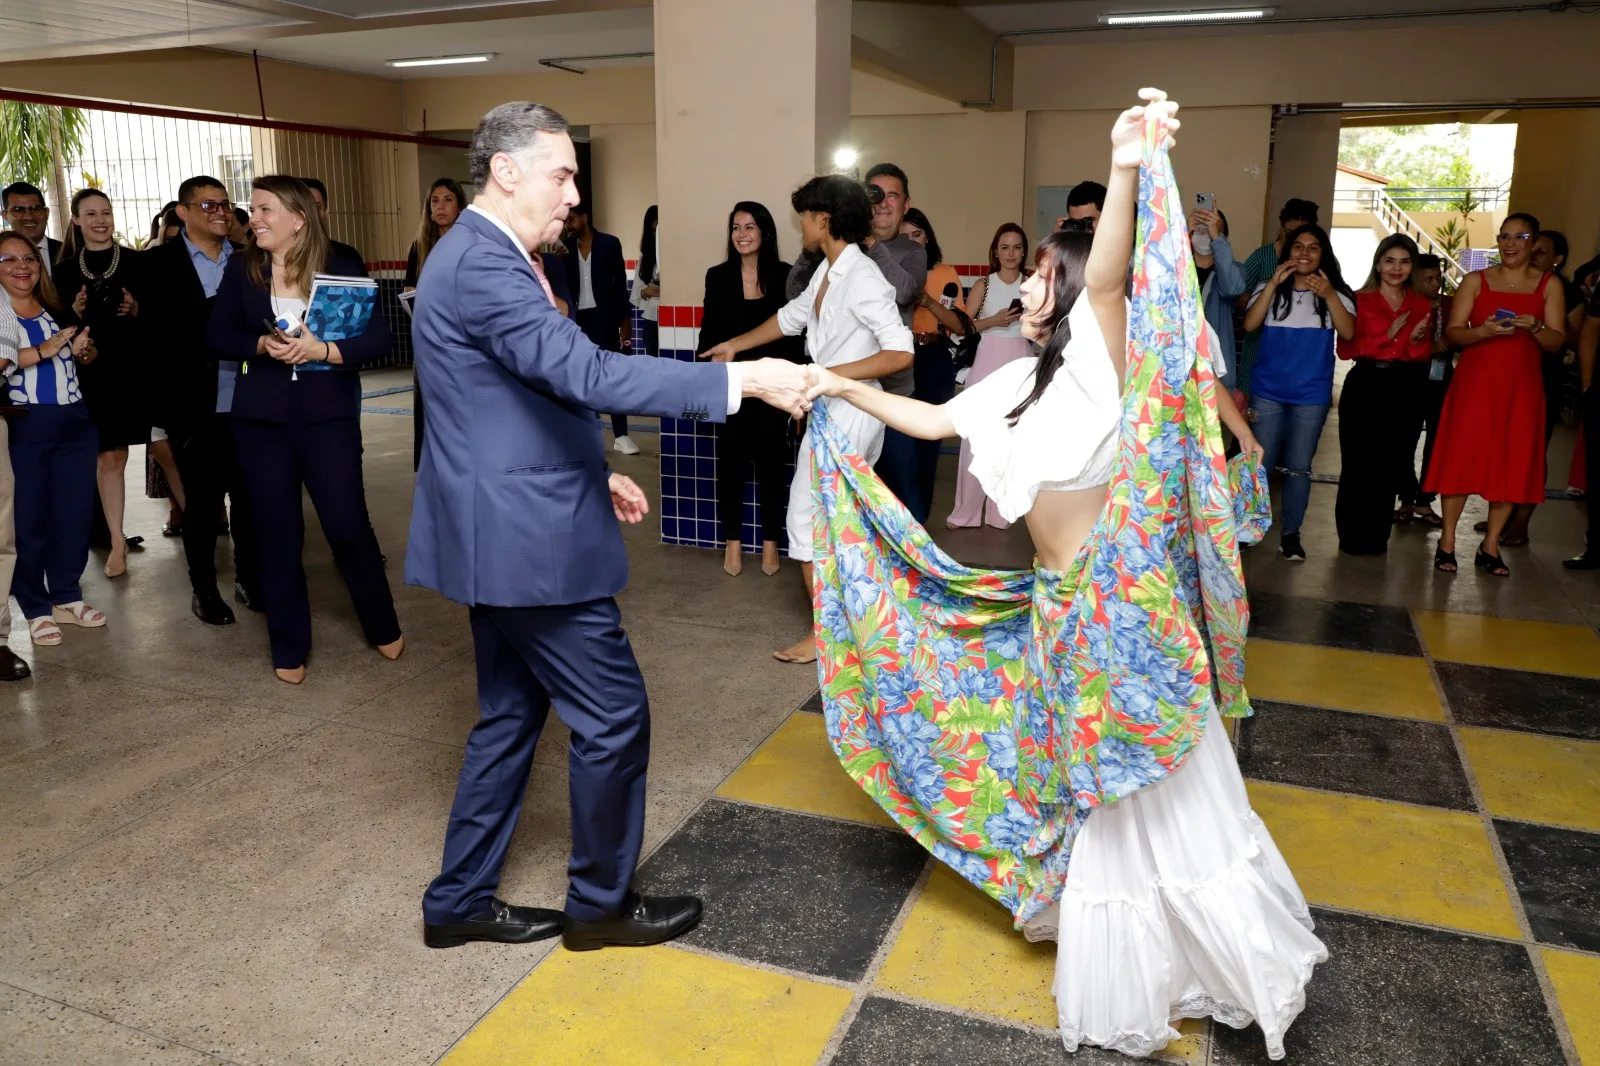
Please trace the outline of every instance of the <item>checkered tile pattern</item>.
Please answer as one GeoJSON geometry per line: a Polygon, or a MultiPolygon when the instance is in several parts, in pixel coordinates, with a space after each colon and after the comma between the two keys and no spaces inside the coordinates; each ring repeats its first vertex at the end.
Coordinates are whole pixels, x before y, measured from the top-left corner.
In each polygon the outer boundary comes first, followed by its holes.
{"type": "MultiPolygon", "coordinates": [[[[1252,798],[1305,891],[1333,957],[1314,976],[1306,1010],[1289,1033],[1289,1062],[1301,1066],[1556,1066],[1600,1062],[1600,709],[1600,638],[1589,628],[1257,594],[1248,679],[1258,710],[1234,738],[1252,798]]],[[[1031,945],[1012,932],[1007,914],[920,851],[842,771],[828,745],[816,696],[797,709],[640,870],[643,891],[699,893],[707,902],[704,924],[674,945],[646,952],[553,953],[444,1060],[451,1066],[509,1062],[506,1047],[537,1032],[541,1060],[673,1063],[1072,1063],[1091,1066],[1130,1061],[1092,1048],[1067,1057],[1055,1035],[1052,945],[1031,945]]],[[[1191,1021],[1163,1060],[1226,1066],[1265,1062],[1259,1032],[1191,1021]]]]}

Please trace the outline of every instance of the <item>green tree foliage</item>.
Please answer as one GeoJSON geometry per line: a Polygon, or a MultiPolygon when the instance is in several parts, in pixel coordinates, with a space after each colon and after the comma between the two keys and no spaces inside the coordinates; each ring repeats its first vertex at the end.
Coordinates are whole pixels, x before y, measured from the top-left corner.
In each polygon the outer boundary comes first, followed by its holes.
{"type": "Polygon", "coordinates": [[[0,99],[0,180],[1,185],[21,180],[46,188],[53,226],[59,226],[64,215],[68,193],[65,160],[81,156],[88,131],[88,118],[80,109],[0,99]]]}
{"type": "MultiPolygon", "coordinates": [[[[1391,194],[1401,188],[1436,188],[1459,189],[1483,184],[1483,178],[1474,169],[1470,161],[1468,133],[1465,124],[1424,126],[1352,127],[1341,131],[1339,162],[1389,179],[1391,194]]],[[[1459,196],[1430,202],[1402,201],[1402,206],[1411,210],[1462,210],[1459,196]]]]}

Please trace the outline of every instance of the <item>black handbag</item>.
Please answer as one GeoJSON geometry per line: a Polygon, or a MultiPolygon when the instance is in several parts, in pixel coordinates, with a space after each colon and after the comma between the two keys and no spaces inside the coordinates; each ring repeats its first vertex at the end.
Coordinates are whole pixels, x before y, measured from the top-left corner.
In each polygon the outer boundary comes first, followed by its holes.
{"type": "Polygon", "coordinates": [[[962,323],[964,333],[960,336],[951,336],[946,331],[945,336],[951,347],[952,358],[957,368],[969,368],[973,365],[981,337],[967,313],[959,308],[951,308],[962,323]]]}

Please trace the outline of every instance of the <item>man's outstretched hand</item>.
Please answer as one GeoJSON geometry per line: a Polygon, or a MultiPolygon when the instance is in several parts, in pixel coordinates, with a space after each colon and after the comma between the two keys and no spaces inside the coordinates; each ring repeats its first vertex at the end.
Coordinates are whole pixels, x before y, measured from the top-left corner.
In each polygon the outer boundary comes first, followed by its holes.
{"type": "Polygon", "coordinates": [[[620,521],[630,524],[638,524],[649,511],[648,501],[645,494],[632,479],[618,473],[611,473],[609,479],[609,487],[616,516],[620,521]]]}
{"type": "Polygon", "coordinates": [[[767,358],[738,364],[742,377],[742,395],[760,400],[776,408],[786,411],[798,420],[811,410],[807,395],[810,383],[807,366],[780,359],[767,358]]]}

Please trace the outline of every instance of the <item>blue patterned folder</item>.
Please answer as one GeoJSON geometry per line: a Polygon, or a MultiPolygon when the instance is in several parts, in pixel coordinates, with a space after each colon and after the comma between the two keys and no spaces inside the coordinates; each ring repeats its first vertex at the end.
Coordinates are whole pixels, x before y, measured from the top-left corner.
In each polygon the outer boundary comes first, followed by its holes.
{"type": "Polygon", "coordinates": [[[312,335],[321,340],[337,342],[359,336],[364,333],[377,307],[378,285],[372,278],[316,274],[309,295],[306,325],[312,335]]]}

